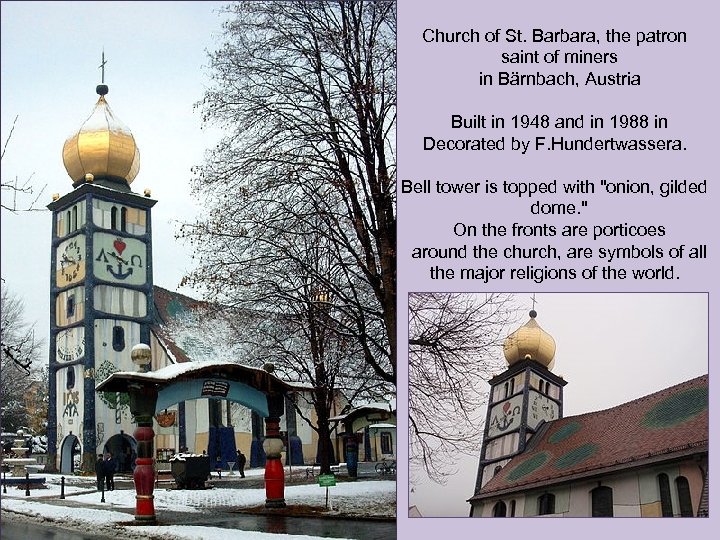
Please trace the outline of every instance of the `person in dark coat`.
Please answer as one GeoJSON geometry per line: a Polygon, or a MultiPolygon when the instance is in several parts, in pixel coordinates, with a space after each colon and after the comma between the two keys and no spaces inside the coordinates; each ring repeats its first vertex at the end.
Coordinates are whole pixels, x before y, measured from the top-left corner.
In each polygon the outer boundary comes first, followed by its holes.
{"type": "Polygon", "coordinates": [[[239,450],[237,450],[237,455],[238,469],[241,477],[244,478],[245,476],[244,469],[246,462],[246,456],[239,450]]]}
{"type": "Polygon", "coordinates": [[[103,455],[99,455],[95,465],[95,469],[97,482],[97,490],[100,491],[103,489],[103,485],[105,482],[104,464],[103,455]]]}
{"type": "Polygon", "coordinates": [[[116,467],[115,462],[110,453],[105,454],[104,466],[104,470],[106,482],[106,490],[110,491],[114,490],[114,474],[116,471],[116,467]]]}

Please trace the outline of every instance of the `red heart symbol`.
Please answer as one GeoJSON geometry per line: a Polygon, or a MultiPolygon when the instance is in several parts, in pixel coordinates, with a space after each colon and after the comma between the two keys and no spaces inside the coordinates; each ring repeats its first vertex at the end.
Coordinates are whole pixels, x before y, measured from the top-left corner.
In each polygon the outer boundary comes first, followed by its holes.
{"type": "Polygon", "coordinates": [[[115,249],[118,253],[118,255],[122,255],[122,253],[126,247],[126,244],[120,239],[116,239],[113,244],[115,249]]]}
{"type": "Polygon", "coordinates": [[[509,402],[505,402],[503,406],[503,412],[507,414],[509,411],[511,407],[510,403],[509,402]]]}

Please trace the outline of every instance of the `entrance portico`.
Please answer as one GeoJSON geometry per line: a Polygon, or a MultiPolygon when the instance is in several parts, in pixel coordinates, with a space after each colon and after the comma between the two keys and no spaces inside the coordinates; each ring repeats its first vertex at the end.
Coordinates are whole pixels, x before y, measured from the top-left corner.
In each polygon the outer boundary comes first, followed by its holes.
{"type": "Polygon", "coordinates": [[[96,386],[96,392],[127,392],[130,397],[130,408],[138,426],[134,436],[138,442],[136,466],[134,476],[136,491],[136,520],[151,523],[155,522],[153,499],[154,468],[153,441],[153,415],[179,402],[203,398],[235,401],[249,408],[265,418],[266,436],[263,445],[266,455],[265,475],[266,497],[266,508],[284,507],[284,470],[280,460],[283,443],[280,437],[279,424],[284,408],[285,393],[293,388],[264,369],[218,361],[176,363],[152,372],[116,372],[96,386]]]}

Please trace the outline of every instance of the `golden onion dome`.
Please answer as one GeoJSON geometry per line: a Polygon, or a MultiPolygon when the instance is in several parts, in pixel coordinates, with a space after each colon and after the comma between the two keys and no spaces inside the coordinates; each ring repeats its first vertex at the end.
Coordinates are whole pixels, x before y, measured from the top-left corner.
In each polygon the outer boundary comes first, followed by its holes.
{"type": "Polygon", "coordinates": [[[129,185],[139,173],[139,150],[131,132],[112,112],[105,98],[108,91],[106,85],[98,85],[97,92],[100,96],[92,113],[79,129],[65,140],[63,151],[63,163],[74,183],[90,178],[99,179],[105,178],[117,181],[126,181],[129,185]]]}
{"type": "Polygon", "coordinates": [[[509,366],[523,360],[533,360],[550,369],[553,367],[556,347],[554,339],[538,325],[535,319],[537,314],[533,309],[530,313],[530,320],[506,338],[503,347],[505,357],[509,366]]]}

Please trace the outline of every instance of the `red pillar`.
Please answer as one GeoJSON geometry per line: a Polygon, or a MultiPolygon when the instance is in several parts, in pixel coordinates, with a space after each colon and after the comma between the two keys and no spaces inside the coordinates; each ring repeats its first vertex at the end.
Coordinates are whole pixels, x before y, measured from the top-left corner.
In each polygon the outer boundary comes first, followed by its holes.
{"type": "Polygon", "coordinates": [[[281,453],[283,445],[279,430],[279,417],[269,417],[265,419],[266,427],[266,437],[263,443],[263,447],[266,455],[266,463],[264,476],[266,491],[266,508],[282,508],[286,506],[284,495],[284,469],[281,460],[281,453]]]}
{"type": "Polygon", "coordinates": [[[133,476],[136,492],[136,511],[135,520],[150,524],[154,524],[156,520],[153,494],[155,477],[153,451],[154,432],[152,426],[152,416],[149,424],[138,420],[138,426],[133,435],[137,441],[137,452],[136,465],[133,476]]]}

